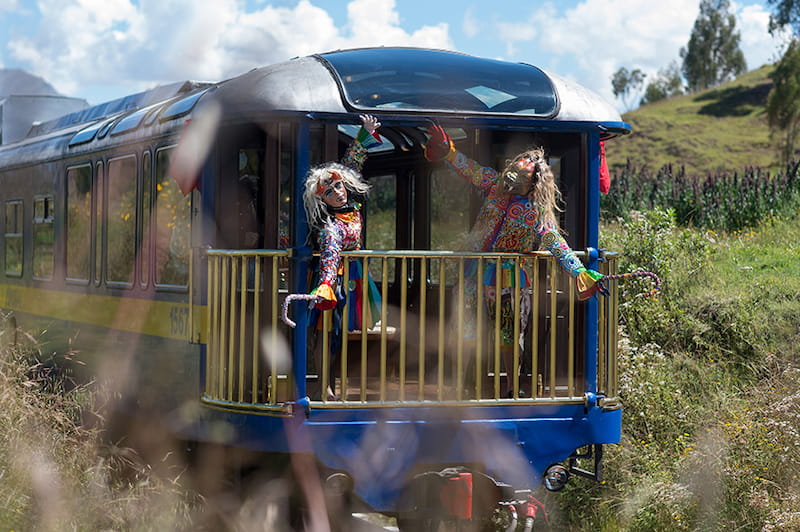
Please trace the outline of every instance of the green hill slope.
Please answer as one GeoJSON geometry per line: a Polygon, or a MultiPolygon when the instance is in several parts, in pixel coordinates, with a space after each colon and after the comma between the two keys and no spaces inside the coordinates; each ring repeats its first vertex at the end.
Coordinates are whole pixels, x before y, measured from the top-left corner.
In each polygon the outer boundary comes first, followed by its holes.
{"type": "Polygon", "coordinates": [[[765,106],[773,82],[768,77],[775,66],[767,65],[742,76],[736,80],[708,90],[648,104],[623,115],[623,120],[631,124],[633,132],[628,136],[609,143],[607,147],[607,158],[612,171],[625,165],[628,158],[638,168],[645,166],[654,171],[666,164],[685,165],[688,175],[703,175],[709,172],[733,172],[748,166],[778,169],[778,154],[770,141],[765,106]]]}

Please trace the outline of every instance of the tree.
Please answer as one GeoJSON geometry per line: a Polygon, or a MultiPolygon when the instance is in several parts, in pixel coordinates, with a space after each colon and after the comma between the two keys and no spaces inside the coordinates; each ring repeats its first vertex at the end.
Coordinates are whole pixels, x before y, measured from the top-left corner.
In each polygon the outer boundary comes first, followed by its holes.
{"type": "Polygon", "coordinates": [[[770,17],[769,28],[769,32],[774,35],[776,31],[781,29],[786,26],[790,26],[795,34],[800,34],[800,0],[767,0],[768,5],[773,6],[773,12],[770,17]]]}
{"type": "Polygon", "coordinates": [[[639,68],[629,72],[625,67],[622,67],[614,73],[611,79],[613,92],[615,96],[621,100],[626,109],[630,109],[630,97],[641,89],[646,75],[639,68]]]}
{"type": "Polygon", "coordinates": [[[641,105],[683,94],[683,84],[679,67],[675,60],[668,67],[659,70],[654,80],[649,83],[645,89],[645,93],[641,101],[641,105]]]}
{"type": "Polygon", "coordinates": [[[739,47],[740,35],[736,28],[736,21],[734,15],[729,13],[729,0],[702,0],[700,4],[700,12],[696,20],[687,46],[681,49],[680,54],[683,60],[682,72],[687,82],[689,90],[693,92],[715,86],[731,79],[746,71],[746,65],[743,53],[739,47]]]}
{"type": "Polygon", "coordinates": [[[795,148],[800,132],[800,41],[794,39],[770,76],[774,84],[768,98],[766,108],[769,126],[773,137],[778,138],[779,152],[783,163],[790,163],[794,157],[795,148]]]}

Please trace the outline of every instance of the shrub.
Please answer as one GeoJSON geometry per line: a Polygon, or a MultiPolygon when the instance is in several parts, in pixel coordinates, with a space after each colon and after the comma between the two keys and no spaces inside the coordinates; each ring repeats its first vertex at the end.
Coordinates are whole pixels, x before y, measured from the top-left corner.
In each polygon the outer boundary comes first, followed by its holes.
{"type": "Polygon", "coordinates": [[[784,171],[774,176],[758,168],[748,167],[741,172],[712,174],[702,177],[687,176],[684,167],[676,168],[671,165],[666,165],[654,173],[646,168],[636,169],[629,163],[613,178],[609,194],[601,197],[601,208],[604,216],[610,220],[620,217],[628,218],[631,212],[661,208],[673,211],[678,225],[733,232],[756,226],[765,220],[794,214],[800,201],[800,162],[788,165],[784,171]]]}
{"type": "Polygon", "coordinates": [[[673,210],[659,208],[635,213],[604,228],[604,246],[620,252],[620,271],[646,269],[660,274],[665,290],[654,300],[639,297],[644,288],[627,280],[621,288],[620,313],[623,333],[619,348],[620,396],[624,411],[622,443],[606,447],[603,485],[571,481],[555,502],[562,510],[556,513],[558,526],[565,530],[751,530],[788,531],[800,528],[800,371],[797,367],[800,353],[795,337],[800,323],[800,278],[797,262],[786,258],[796,256],[800,228],[792,220],[761,225],[757,230],[724,235],[677,226],[673,210]]]}
{"type": "Polygon", "coordinates": [[[691,315],[686,311],[684,298],[690,287],[704,280],[710,253],[710,245],[706,234],[692,229],[677,228],[674,211],[657,208],[649,211],[633,213],[627,220],[623,219],[604,233],[603,247],[620,251],[619,272],[651,271],[660,277],[662,288],[661,294],[654,299],[640,297],[641,293],[647,290],[641,283],[648,283],[647,279],[637,282],[625,280],[620,289],[620,318],[635,344],[655,343],[664,347],[683,348],[683,334],[693,328],[691,315]]]}

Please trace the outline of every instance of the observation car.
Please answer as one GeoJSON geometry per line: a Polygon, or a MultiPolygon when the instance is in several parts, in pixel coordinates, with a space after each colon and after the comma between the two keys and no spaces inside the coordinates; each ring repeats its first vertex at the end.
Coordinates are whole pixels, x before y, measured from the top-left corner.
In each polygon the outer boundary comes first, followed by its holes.
{"type": "Polygon", "coordinates": [[[487,166],[502,168],[505,160],[531,145],[544,146],[564,199],[561,223],[566,239],[587,267],[612,275],[616,270],[615,253],[598,250],[600,144],[631,130],[608,102],[575,83],[528,64],[502,62],[448,51],[410,48],[366,48],[323,53],[267,66],[218,83],[177,82],[35,124],[25,138],[0,146],[0,201],[3,209],[0,250],[0,307],[6,310],[5,339],[18,327],[41,335],[54,349],[71,349],[86,363],[82,371],[111,383],[120,399],[117,409],[144,415],[183,441],[216,443],[285,458],[310,455],[326,494],[346,499],[349,505],[398,516],[401,529],[417,530],[433,518],[482,521],[543,484],[556,491],[573,475],[601,480],[603,446],[620,440],[622,411],[617,395],[617,290],[612,283],[609,297],[579,301],[572,280],[545,251],[523,254],[464,251],[463,242],[483,199],[441,164],[427,161],[422,153],[430,125],[439,124],[449,132],[459,150],[487,166]],[[295,329],[280,320],[286,295],[310,292],[316,251],[302,203],[304,175],[312,165],[340,159],[366,112],[379,118],[382,144],[370,149],[362,173],[373,189],[363,201],[364,249],[342,254],[369,269],[382,295],[379,324],[350,331],[335,364],[328,359],[330,319],[311,327],[305,303],[287,308],[295,329]],[[487,319],[482,304],[471,310],[463,305],[468,263],[480,269],[509,259],[531,279],[532,306],[523,344],[513,348],[520,374],[508,375],[501,369],[499,325],[487,319]],[[473,340],[461,333],[469,312],[477,313],[473,340]],[[338,396],[332,399],[319,392],[333,374],[338,396]]]}

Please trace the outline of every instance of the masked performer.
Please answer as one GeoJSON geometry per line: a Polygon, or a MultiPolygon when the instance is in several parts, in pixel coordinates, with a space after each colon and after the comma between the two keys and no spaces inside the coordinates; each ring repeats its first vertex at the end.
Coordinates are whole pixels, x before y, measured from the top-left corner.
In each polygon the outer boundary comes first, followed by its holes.
{"type": "MultiPolygon", "coordinates": [[[[550,252],[559,262],[563,270],[576,279],[579,299],[584,300],[602,290],[601,274],[585,267],[570,248],[562,236],[556,216],[561,195],[542,148],[531,149],[518,154],[502,172],[481,165],[456,150],[453,141],[441,126],[433,126],[429,132],[431,136],[425,148],[425,157],[431,161],[444,160],[448,167],[483,193],[485,200],[474,225],[468,236],[468,246],[472,251],[529,253],[542,248],[550,252]]],[[[503,357],[506,368],[510,368],[513,357],[514,306],[512,298],[514,281],[514,261],[506,261],[501,265],[500,313],[503,357]]],[[[489,315],[493,320],[496,307],[497,263],[490,260],[483,277],[486,305],[489,315]]],[[[530,284],[524,269],[520,271],[520,336],[518,340],[521,345],[530,312],[530,284]]],[[[476,306],[476,283],[468,283],[466,296],[467,305],[476,306]]]]}
{"type": "MultiPolygon", "coordinates": [[[[376,131],[380,124],[373,116],[361,115],[362,126],[340,163],[332,162],[323,164],[310,169],[306,178],[303,199],[308,222],[313,231],[317,233],[320,257],[316,286],[310,294],[316,296],[315,307],[319,310],[333,310],[332,331],[329,367],[333,368],[342,344],[342,313],[349,293],[348,330],[355,330],[365,326],[371,328],[379,319],[380,295],[375,284],[366,272],[367,282],[365,282],[360,261],[349,261],[349,290],[343,286],[344,270],[341,252],[359,250],[362,243],[362,226],[361,205],[354,201],[353,195],[365,196],[371,187],[364,181],[360,173],[367,156],[367,148],[382,143],[376,131]],[[362,308],[362,290],[367,290],[368,304],[366,308],[362,308]]],[[[331,370],[328,397],[332,399],[334,376],[331,370]]],[[[319,321],[319,312],[314,312],[310,322],[319,321]]]]}

